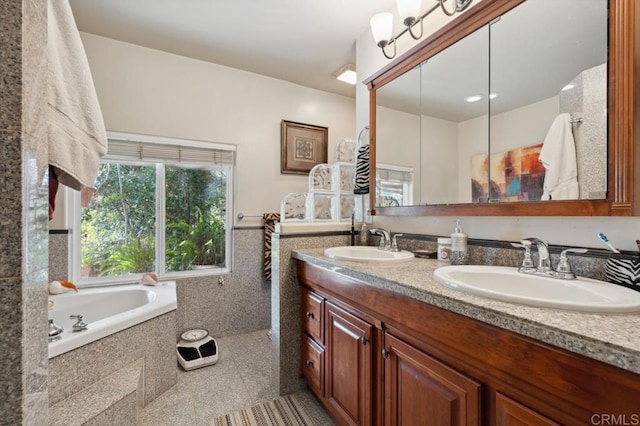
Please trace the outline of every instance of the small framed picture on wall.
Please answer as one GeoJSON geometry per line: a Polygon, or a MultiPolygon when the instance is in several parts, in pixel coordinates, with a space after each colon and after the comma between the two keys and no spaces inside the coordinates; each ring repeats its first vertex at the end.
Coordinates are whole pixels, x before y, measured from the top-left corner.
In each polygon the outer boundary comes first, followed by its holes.
{"type": "Polygon", "coordinates": [[[289,121],[282,119],[281,130],[281,173],[292,174],[308,174],[311,169],[316,165],[322,163],[326,163],[328,158],[328,128],[324,127],[289,121]]]}

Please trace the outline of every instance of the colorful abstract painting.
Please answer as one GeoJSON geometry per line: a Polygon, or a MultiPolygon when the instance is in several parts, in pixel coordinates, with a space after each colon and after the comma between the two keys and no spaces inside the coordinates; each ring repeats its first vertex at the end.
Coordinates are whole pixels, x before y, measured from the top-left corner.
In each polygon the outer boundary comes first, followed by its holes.
{"type": "Polygon", "coordinates": [[[471,171],[472,203],[515,201],[521,201],[540,200],[543,190],[545,169],[538,159],[542,144],[538,144],[499,153],[488,154],[478,154],[471,157],[471,171]]]}

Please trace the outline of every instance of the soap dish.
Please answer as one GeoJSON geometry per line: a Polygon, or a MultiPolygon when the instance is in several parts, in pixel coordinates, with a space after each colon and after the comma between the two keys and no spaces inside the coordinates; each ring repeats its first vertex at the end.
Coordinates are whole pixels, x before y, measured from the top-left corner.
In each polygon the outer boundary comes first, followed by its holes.
{"type": "Polygon", "coordinates": [[[412,253],[418,258],[437,258],[437,251],[435,250],[423,249],[419,249],[417,250],[413,250],[412,253]]]}

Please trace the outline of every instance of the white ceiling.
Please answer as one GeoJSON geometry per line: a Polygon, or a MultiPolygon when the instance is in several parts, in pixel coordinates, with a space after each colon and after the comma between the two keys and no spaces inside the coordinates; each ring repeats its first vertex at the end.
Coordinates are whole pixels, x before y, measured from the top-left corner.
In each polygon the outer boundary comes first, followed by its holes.
{"type": "MultiPolygon", "coordinates": [[[[344,65],[355,62],[355,40],[368,29],[370,17],[379,12],[392,10],[395,0],[69,0],[80,31],[244,70],[339,94],[355,97],[355,87],[336,80],[333,74],[344,65]]],[[[357,76],[361,80],[368,76],[357,76]]]]}

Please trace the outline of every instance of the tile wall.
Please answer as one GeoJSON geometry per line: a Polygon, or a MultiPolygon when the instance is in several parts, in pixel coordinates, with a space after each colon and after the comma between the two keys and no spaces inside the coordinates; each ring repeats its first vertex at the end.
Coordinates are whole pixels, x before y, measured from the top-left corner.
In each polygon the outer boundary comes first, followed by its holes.
{"type": "Polygon", "coordinates": [[[45,0],[11,0],[0,2],[0,156],[2,163],[0,171],[0,326],[3,331],[0,337],[0,380],[2,384],[0,408],[0,424],[42,425],[48,423],[47,360],[46,334],[47,330],[46,288],[47,278],[48,182],[44,174],[48,155],[45,120],[42,120],[45,96],[47,68],[46,44],[47,40],[47,4],[45,0]]]}

